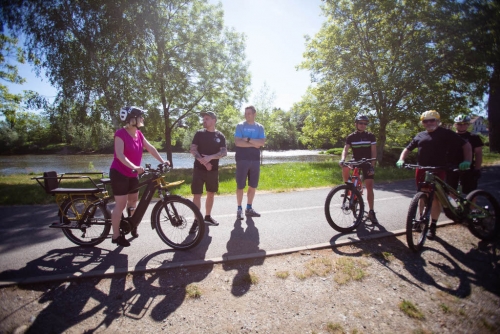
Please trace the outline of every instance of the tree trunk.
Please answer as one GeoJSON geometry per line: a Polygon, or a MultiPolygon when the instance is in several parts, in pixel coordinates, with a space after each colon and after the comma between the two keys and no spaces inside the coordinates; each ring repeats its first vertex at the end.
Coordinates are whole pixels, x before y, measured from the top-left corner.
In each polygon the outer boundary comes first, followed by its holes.
{"type": "Polygon", "coordinates": [[[382,120],[380,120],[380,124],[379,133],[376,135],[377,139],[377,160],[378,164],[382,163],[383,159],[383,154],[385,145],[387,140],[386,135],[387,122],[382,120]]]}
{"type": "Polygon", "coordinates": [[[494,70],[489,82],[488,114],[488,119],[489,139],[490,151],[498,153],[500,152],[500,64],[498,61],[494,66],[494,70]]]}

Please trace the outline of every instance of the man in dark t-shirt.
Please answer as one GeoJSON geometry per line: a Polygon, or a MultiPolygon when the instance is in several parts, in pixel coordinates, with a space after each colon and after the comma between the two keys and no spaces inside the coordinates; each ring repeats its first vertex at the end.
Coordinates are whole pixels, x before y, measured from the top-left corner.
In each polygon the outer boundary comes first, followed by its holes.
{"type": "MultiPolygon", "coordinates": [[[[210,111],[200,113],[203,118],[203,129],[196,132],[191,145],[190,152],[195,158],[193,172],[193,178],[191,186],[191,190],[194,197],[193,201],[201,211],[201,196],[203,192],[203,185],[205,185],[207,196],[205,206],[206,211],[204,220],[206,224],[213,226],[220,225],[211,216],[211,211],[213,206],[215,193],[218,191],[219,181],[218,169],[219,163],[219,159],[227,155],[226,140],[224,135],[219,131],[215,129],[217,118],[215,112],[210,111]]],[[[194,223],[189,233],[195,233],[198,225],[194,223]]]]}
{"type": "MultiPolygon", "coordinates": [[[[349,178],[349,168],[343,165],[350,147],[352,148],[353,156],[353,160],[357,161],[364,158],[368,159],[372,158],[376,158],[377,154],[376,147],[376,139],[374,134],[366,131],[369,120],[366,115],[358,115],[355,119],[355,123],[356,131],[347,136],[345,144],[339,164],[342,168],[342,174],[344,182],[347,182],[349,178]]],[[[365,164],[360,166],[362,173],[364,182],[367,192],[367,199],[369,206],[369,210],[368,219],[374,224],[379,224],[374,211],[374,191],[373,193],[375,168],[376,161],[374,159],[369,166],[365,164]]]]}
{"type": "MultiPolygon", "coordinates": [[[[462,192],[468,194],[477,188],[478,181],[480,177],[482,162],[482,148],[484,145],[481,139],[478,135],[470,133],[467,129],[470,124],[470,117],[466,115],[458,115],[454,120],[454,125],[456,132],[461,138],[470,143],[472,150],[472,160],[470,168],[464,172],[460,173],[456,172],[451,173],[447,173],[447,183],[457,190],[459,179],[462,186],[462,192]]],[[[451,161],[453,164],[457,164],[463,160],[463,153],[460,149],[452,153],[451,161]]]]}
{"type": "MultiPolygon", "coordinates": [[[[464,160],[460,163],[459,168],[463,170],[470,168],[471,156],[471,145],[464,140],[451,130],[440,127],[440,116],[438,112],[434,110],[430,110],[423,113],[420,118],[422,124],[426,130],[417,134],[402,152],[397,164],[400,169],[403,165],[405,160],[410,152],[418,147],[418,163],[420,166],[433,167],[444,167],[449,165],[451,152],[455,152],[458,148],[462,148],[464,160]]],[[[435,239],[437,221],[441,211],[441,206],[436,195],[432,203],[431,214],[432,221],[427,236],[429,240],[435,239]]],[[[415,176],[417,187],[419,183],[424,181],[425,175],[425,171],[417,168],[415,176]]],[[[434,172],[440,178],[444,180],[446,177],[446,170],[434,172]]]]}

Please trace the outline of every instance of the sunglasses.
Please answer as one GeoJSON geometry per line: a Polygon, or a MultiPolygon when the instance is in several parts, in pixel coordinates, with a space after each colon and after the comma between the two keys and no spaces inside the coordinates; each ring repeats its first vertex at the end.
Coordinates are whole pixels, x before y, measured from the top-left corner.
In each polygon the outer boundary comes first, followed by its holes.
{"type": "Polygon", "coordinates": [[[423,125],[424,124],[428,123],[432,123],[436,121],[436,119],[431,119],[427,120],[422,120],[423,125]]]}
{"type": "Polygon", "coordinates": [[[364,122],[359,122],[356,124],[363,125],[368,125],[368,123],[364,122]]]}
{"type": "Polygon", "coordinates": [[[469,123],[456,123],[456,124],[461,126],[464,125],[469,125],[469,123]]]}

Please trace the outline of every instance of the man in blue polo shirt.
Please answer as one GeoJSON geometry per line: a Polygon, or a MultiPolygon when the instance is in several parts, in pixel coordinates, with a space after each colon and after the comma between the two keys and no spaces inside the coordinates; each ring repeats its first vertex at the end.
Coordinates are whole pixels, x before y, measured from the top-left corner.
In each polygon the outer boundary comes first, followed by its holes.
{"type": "Polygon", "coordinates": [[[247,203],[245,215],[249,217],[260,217],[260,214],[255,211],[252,207],[253,200],[255,196],[256,189],[258,185],[260,173],[260,148],[264,146],[266,140],[264,128],[260,123],[255,122],[256,110],[254,106],[249,106],[245,108],[245,117],[246,121],[241,122],[237,124],[234,137],[235,141],[236,178],[237,188],[236,194],[237,196],[237,219],[242,219],[242,205],[243,193],[248,177],[247,203]]]}

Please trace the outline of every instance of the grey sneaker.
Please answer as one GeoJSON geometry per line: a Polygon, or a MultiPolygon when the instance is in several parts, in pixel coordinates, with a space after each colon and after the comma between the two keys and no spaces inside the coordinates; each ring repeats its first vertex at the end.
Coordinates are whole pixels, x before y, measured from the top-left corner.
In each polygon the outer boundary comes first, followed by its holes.
{"type": "Polygon", "coordinates": [[[252,208],[253,209],[246,209],[245,211],[245,215],[249,217],[258,217],[262,216],[258,213],[252,208]]]}
{"type": "Polygon", "coordinates": [[[378,219],[377,219],[374,211],[372,210],[370,210],[368,215],[368,219],[374,224],[379,224],[378,219]]]}
{"type": "Polygon", "coordinates": [[[219,224],[218,222],[211,217],[205,217],[204,220],[205,223],[210,226],[218,226],[219,224]]]}
{"type": "Polygon", "coordinates": [[[242,210],[240,209],[238,209],[237,212],[237,219],[239,220],[243,220],[242,214],[242,210]]]}
{"type": "Polygon", "coordinates": [[[195,234],[197,232],[198,228],[198,224],[197,220],[194,220],[193,224],[189,231],[189,234],[195,234]]]}

